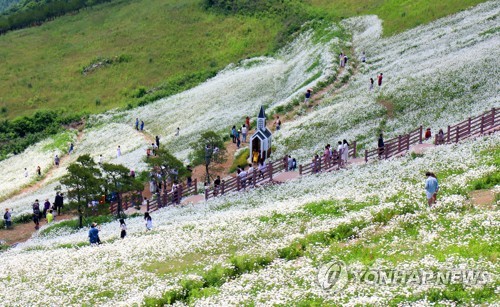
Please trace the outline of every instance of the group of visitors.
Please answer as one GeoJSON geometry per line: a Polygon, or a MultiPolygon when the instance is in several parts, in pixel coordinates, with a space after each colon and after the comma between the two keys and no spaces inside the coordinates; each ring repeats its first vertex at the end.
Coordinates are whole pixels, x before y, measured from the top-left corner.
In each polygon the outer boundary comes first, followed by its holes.
{"type": "Polygon", "coordinates": [[[63,204],[64,200],[63,193],[57,192],[53,204],[50,203],[48,199],[46,199],[43,205],[43,209],[41,210],[39,201],[37,198],[32,205],[33,221],[35,225],[35,229],[39,229],[40,222],[44,217],[49,225],[54,219],[56,211],[58,216],[62,213],[63,204]]]}
{"type": "MultiPolygon", "coordinates": [[[[381,88],[383,79],[383,73],[379,73],[377,76],[377,83],[379,88],[381,88]]],[[[370,79],[369,91],[372,91],[374,88],[374,80],[375,79],[371,78],[370,79]]]]}
{"type": "Polygon", "coordinates": [[[137,131],[143,131],[144,129],[144,125],[145,125],[143,120],[139,121],[138,117],[137,119],[136,117],[135,123],[135,127],[137,131]]]}
{"type": "MultiPolygon", "coordinates": [[[[335,150],[329,143],[325,147],[322,156],[323,164],[326,169],[333,165],[338,165],[338,167],[346,167],[349,154],[349,144],[345,138],[343,141],[338,141],[338,145],[335,150]]],[[[313,173],[317,173],[321,171],[321,159],[319,155],[320,154],[316,154],[312,159],[311,166],[313,173]]]]}
{"type": "Polygon", "coordinates": [[[291,157],[291,155],[285,155],[283,159],[284,167],[285,171],[295,171],[297,167],[297,163],[296,159],[291,157]]]}
{"type": "Polygon", "coordinates": [[[339,56],[340,63],[340,67],[345,67],[347,64],[348,60],[348,56],[342,52],[341,52],[339,56]]]}

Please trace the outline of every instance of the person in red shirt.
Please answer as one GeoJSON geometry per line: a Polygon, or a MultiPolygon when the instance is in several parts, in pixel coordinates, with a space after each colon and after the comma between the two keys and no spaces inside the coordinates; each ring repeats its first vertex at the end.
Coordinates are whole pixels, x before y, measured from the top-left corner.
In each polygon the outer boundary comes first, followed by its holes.
{"type": "Polygon", "coordinates": [[[384,74],[380,73],[377,78],[378,78],[378,86],[380,87],[382,84],[383,75],[384,74]]]}
{"type": "Polygon", "coordinates": [[[247,115],[245,123],[248,130],[249,132],[250,130],[250,119],[247,115]]]}

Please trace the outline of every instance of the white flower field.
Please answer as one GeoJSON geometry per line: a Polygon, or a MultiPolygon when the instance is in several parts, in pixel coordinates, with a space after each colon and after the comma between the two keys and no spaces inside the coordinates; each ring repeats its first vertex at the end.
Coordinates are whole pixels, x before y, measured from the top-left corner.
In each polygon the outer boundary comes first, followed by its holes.
{"type": "MultiPolygon", "coordinates": [[[[416,306],[499,305],[500,287],[498,255],[500,243],[499,185],[492,188],[496,196],[492,208],[474,206],[469,195],[475,183],[500,173],[500,137],[498,133],[428,149],[424,154],[407,154],[401,157],[348,166],[340,171],[307,176],[283,183],[238,193],[232,193],[201,203],[160,209],[152,214],[154,229],[147,232],[142,217],[127,218],[127,237],[121,241],[118,221],[100,225],[100,237],[104,245],[88,246],[88,227],[78,231],[62,227],[50,232],[45,226],[29,240],[0,253],[0,306],[160,306],[164,304],[207,306],[330,305],[416,306]],[[479,277],[468,282],[440,281],[426,282],[420,279],[385,283],[380,272],[454,272],[458,270],[476,272],[479,277]],[[351,270],[344,285],[338,291],[323,288],[319,281],[321,267],[331,262],[342,262],[351,270]],[[437,173],[440,186],[437,203],[432,209],[428,207],[424,189],[425,171],[437,173]],[[365,270],[376,272],[371,279],[354,274],[365,270]]],[[[381,38],[382,23],[375,15],[348,19],[331,29],[338,32],[342,28],[352,32],[352,42],[337,39],[315,40],[312,32],[305,32],[275,56],[249,59],[228,67],[213,78],[190,90],[129,111],[114,111],[92,117],[80,140],[75,141],[75,151],[60,168],[53,170],[50,179],[37,190],[18,194],[0,203],[0,209],[13,208],[15,214],[28,213],[35,198],[53,198],[59,178],[65,174],[65,167],[80,154],[87,153],[96,159],[101,153],[106,162],[119,163],[137,171],[147,169],[142,159],[151,136],[159,135],[162,143],[181,160],[187,159],[191,144],[203,131],[212,130],[228,134],[232,125],[241,124],[247,115],[255,118],[260,105],[267,105],[269,112],[302,96],[306,89],[336,74],[346,84],[334,94],[327,93],[319,105],[287,122],[275,135],[276,157],[289,153],[303,164],[328,143],[334,144],[340,139],[357,140],[362,147],[375,148],[379,128],[389,138],[423,126],[432,128],[433,132],[500,105],[499,65],[500,39],[498,35],[500,8],[498,1],[490,1],[463,12],[388,38],[381,38]],[[339,71],[338,54],[341,49],[354,52],[346,69],[339,71]],[[384,73],[383,87],[369,91],[369,78],[384,73]],[[134,128],[135,117],[145,121],[146,136],[134,128]],[[116,157],[116,146],[122,147],[122,157],[116,157]],[[366,52],[367,63],[356,60],[366,52]],[[393,106],[389,112],[381,104],[393,106]],[[179,126],[180,136],[174,135],[179,126]]],[[[47,140],[31,147],[23,153],[0,162],[0,199],[33,182],[34,164],[50,170],[55,152],[64,154],[47,140]],[[24,167],[30,167],[29,178],[24,177],[24,167]]]]}

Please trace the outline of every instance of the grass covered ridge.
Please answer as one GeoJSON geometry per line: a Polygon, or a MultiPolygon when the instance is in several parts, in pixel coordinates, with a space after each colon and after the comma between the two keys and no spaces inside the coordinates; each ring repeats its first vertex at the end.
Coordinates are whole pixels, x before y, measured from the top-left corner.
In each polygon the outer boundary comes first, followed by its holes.
{"type": "Polygon", "coordinates": [[[221,11],[220,7],[225,1],[179,0],[159,1],[136,1],[119,0],[83,10],[79,13],[64,16],[39,27],[10,32],[0,37],[0,59],[4,64],[0,66],[0,107],[4,116],[8,118],[30,114],[39,109],[60,110],[68,114],[97,113],[117,107],[131,108],[190,88],[202,82],[230,63],[246,58],[272,52],[278,44],[282,44],[306,19],[319,18],[332,21],[363,14],[378,14],[384,21],[384,34],[390,35],[464,9],[483,1],[478,0],[429,2],[422,0],[405,3],[393,0],[371,0],[362,2],[350,0],[332,2],[323,0],[291,1],[285,3],[256,1],[255,5],[247,5],[241,1],[232,1],[221,11]],[[82,71],[100,60],[112,63],[100,66],[84,76],[82,71]],[[208,2],[221,3],[212,10],[205,9],[208,2]],[[127,60],[121,61],[112,61],[117,58],[127,60]]]}

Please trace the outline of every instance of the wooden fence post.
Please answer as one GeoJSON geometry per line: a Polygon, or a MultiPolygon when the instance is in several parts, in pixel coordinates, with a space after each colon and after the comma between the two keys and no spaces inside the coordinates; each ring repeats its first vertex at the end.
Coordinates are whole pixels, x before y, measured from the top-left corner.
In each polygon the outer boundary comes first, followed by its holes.
{"type": "Polygon", "coordinates": [[[423,140],[423,135],[422,137],[423,133],[423,129],[422,124],[419,128],[419,143],[422,144],[423,140]]]}
{"type": "Polygon", "coordinates": [[[197,185],[197,179],[194,179],[194,190],[193,194],[196,195],[198,194],[197,185]]]}
{"type": "Polygon", "coordinates": [[[452,127],[448,126],[447,133],[447,143],[451,142],[450,141],[451,133],[451,128],[452,127]]]}
{"type": "Polygon", "coordinates": [[[438,142],[438,134],[435,134],[434,143],[434,145],[439,145],[438,142]]]}
{"type": "Polygon", "coordinates": [[[253,188],[255,188],[256,184],[256,174],[258,170],[256,169],[252,169],[252,178],[253,188]]]}
{"type": "Polygon", "coordinates": [[[319,160],[318,172],[321,172],[322,168],[321,158],[317,159],[319,160]]]}
{"type": "Polygon", "coordinates": [[[207,186],[205,186],[205,191],[204,192],[205,196],[205,200],[208,200],[209,192],[209,187],[207,186]]]}
{"type": "Polygon", "coordinates": [[[468,135],[470,135],[471,131],[471,117],[469,117],[468,120],[468,135]]]}
{"type": "Polygon", "coordinates": [[[410,148],[410,134],[406,135],[406,150],[409,150],[410,148]]]}
{"type": "Polygon", "coordinates": [[[150,210],[150,201],[148,198],[147,202],[147,206],[146,211],[149,212],[150,210]]]}
{"type": "Polygon", "coordinates": [[[389,142],[387,145],[386,143],[384,147],[385,153],[385,159],[388,159],[389,158],[390,144],[389,142]]]}
{"type": "Polygon", "coordinates": [[[492,126],[496,125],[495,124],[495,114],[496,108],[492,108],[492,112],[491,110],[492,114],[492,126]]]}
{"type": "Polygon", "coordinates": [[[353,150],[353,154],[352,158],[356,158],[357,154],[357,142],[355,141],[353,141],[353,147],[354,145],[353,150]]]}
{"type": "Polygon", "coordinates": [[[459,139],[459,126],[457,126],[456,129],[456,133],[455,142],[458,143],[459,139]]]}
{"type": "Polygon", "coordinates": [[[240,178],[238,175],[236,178],[236,186],[238,192],[240,189],[240,178]]]}
{"type": "Polygon", "coordinates": [[[481,119],[480,130],[480,134],[482,135],[484,131],[484,116],[482,116],[481,119]]]}
{"type": "Polygon", "coordinates": [[[367,163],[368,159],[368,150],[365,149],[365,163],[367,163]]]}
{"type": "Polygon", "coordinates": [[[398,152],[399,154],[402,150],[401,151],[402,144],[402,142],[401,144],[402,140],[401,135],[398,135],[398,152]]]}
{"type": "Polygon", "coordinates": [[[269,181],[272,181],[273,173],[273,163],[271,163],[273,162],[269,163],[269,169],[268,167],[269,171],[269,181]]]}
{"type": "Polygon", "coordinates": [[[221,195],[223,195],[224,194],[225,180],[222,180],[221,185],[221,195]]]}
{"type": "Polygon", "coordinates": [[[299,168],[299,175],[302,175],[303,169],[303,167],[300,163],[299,168]]]}

